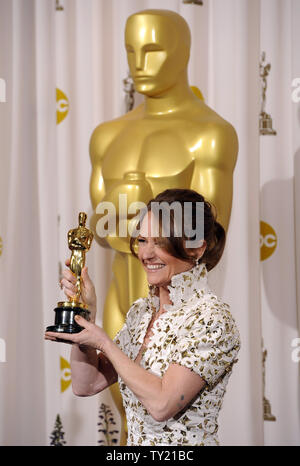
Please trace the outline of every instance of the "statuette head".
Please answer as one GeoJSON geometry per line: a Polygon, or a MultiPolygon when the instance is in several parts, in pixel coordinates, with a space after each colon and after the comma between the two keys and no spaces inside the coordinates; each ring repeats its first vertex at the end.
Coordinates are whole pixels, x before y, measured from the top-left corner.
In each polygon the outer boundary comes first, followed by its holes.
{"type": "Polygon", "coordinates": [[[127,51],[129,67],[137,92],[147,95],[152,96],[158,95],[172,87],[177,81],[182,73],[186,73],[190,50],[191,36],[189,28],[184,18],[174,12],[167,10],[144,10],[131,15],[127,20],[125,32],[125,46],[127,51]]]}
{"type": "Polygon", "coordinates": [[[87,214],[83,212],[80,212],[79,215],[79,226],[85,226],[87,218],[87,214]]]}

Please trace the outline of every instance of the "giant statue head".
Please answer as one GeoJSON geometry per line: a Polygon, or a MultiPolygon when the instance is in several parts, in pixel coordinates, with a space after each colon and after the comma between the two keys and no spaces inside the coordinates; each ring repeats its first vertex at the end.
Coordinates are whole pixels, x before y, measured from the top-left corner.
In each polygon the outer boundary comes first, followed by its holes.
{"type": "Polygon", "coordinates": [[[129,67],[135,86],[137,92],[150,96],[154,96],[159,95],[171,88],[182,79],[186,80],[187,72],[187,65],[189,60],[191,37],[189,28],[186,22],[181,16],[174,12],[166,10],[144,10],[131,15],[127,20],[125,32],[125,44],[127,52],[129,67]]]}

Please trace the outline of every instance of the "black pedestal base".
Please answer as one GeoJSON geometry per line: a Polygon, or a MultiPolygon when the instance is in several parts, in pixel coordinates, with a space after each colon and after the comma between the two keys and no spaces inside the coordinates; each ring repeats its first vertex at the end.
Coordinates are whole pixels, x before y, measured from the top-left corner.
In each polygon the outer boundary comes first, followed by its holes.
{"type": "Polygon", "coordinates": [[[55,321],[54,325],[46,327],[46,332],[67,333],[71,334],[78,333],[84,329],[76,323],[75,318],[76,315],[79,315],[89,321],[90,319],[90,313],[88,310],[81,307],[75,307],[59,306],[54,309],[55,315],[55,321]]]}

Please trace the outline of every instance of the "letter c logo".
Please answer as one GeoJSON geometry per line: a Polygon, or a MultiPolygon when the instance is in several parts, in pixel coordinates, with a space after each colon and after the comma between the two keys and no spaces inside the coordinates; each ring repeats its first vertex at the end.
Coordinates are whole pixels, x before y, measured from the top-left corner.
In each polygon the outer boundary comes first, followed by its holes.
{"type": "Polygon", "coordinates": [[[277,246],[277,236],[275,231],[270,225],[265,222],[261,221],[260,224],[260,245],[261,257],[261,261],[265,260],[272,255],[275,250],[277,246]]]}
{"type": "Polygon", "coordinates": [[[67,97],[61,90],[57,88],[56,91],[56,120],[57,124],[61,123],[66,117],[68,113],[69,109],[69,102],[67,97]]]}

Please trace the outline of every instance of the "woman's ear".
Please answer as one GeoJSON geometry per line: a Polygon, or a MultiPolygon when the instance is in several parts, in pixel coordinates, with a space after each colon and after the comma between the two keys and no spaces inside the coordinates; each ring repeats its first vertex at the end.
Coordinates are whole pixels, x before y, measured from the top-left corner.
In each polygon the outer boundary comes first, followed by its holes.
{"type": "Polygon", "coordinates": [[[204,240],[205,239],[201,240],[202,245],[197,248],[197,257],[200,258],[202,257],[206,249],[207,245],[206,241],[204,240]]]}
{"type": "Polygon", "coordinates": [[[197,247],[187,249],[191,254],[192,257],[196,260],[196,259],[200,259],[203,255],[206,249],[207,245],[206,241],[204,239],[199,241],[199,246],[197,247]]]}

